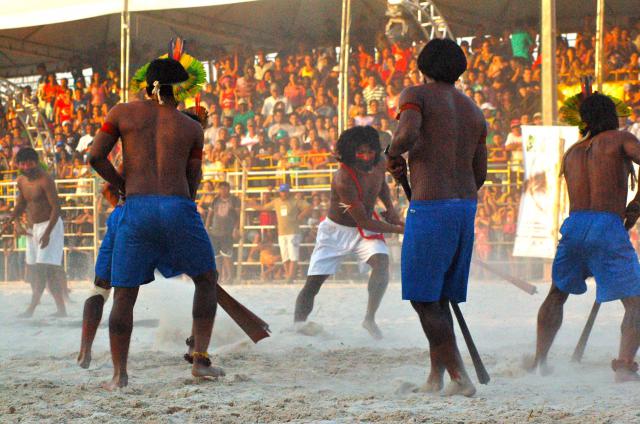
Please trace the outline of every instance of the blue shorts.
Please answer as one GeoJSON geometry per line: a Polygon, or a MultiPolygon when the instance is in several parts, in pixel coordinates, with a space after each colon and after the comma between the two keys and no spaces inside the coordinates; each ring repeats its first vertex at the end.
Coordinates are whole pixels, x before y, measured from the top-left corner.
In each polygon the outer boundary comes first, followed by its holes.
{"type": "Polygon", "coordinates": [[[107,230],[100,246],[95,266],[95,276],[103,280],[110,281],[111,277],[111,269],[113,246],[115,239],[117,224],[118,221],[122,212],[122,206],[120,205],[114,208],[106,222],[107,230]]]}
{"type": "Polygon", "coordinates": [[[587,291],[585,279],[594,275],[596,282],[596,299],[599,303],[640,295],[640,263],[620,216],[611,212],[588,211],[574,211],[564,222],[560,230],[561,235],[553,265],[552,274],[553,283],[563,292],[571,294],[581,294],[587,291]]]}
{"type": "Polygon", "coordinates": [[[445,298],[458,302],[464,302],[466,298],[468,278],[474,238],[474,223],[477,201],[465,199],[450,199],[446,200],[422,201],[411,201],[407,215],[402,250],[401,270],[402,274],[402,299],[423,302],[435,302],[445,298]]]}
{"type": "Polygon", "coordinates": [[[186,274],[193,277],[215,269],[214,255],[210,241],[194,202],[184,197],[156,195],[135,195],[127,197],[118,224],[113,250],[111,284],[115,287],[137,287],[153,280],[154,270],[158,269],[165,278],[186,274]]]}

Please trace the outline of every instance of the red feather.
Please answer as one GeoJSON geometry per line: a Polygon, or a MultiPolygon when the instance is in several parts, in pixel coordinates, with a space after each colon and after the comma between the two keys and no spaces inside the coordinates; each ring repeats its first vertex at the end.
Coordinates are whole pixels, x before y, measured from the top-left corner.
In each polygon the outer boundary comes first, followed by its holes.
{"type": "Polygon", "coordinates": [[[169,57],[175,60],[179,61],[184,51],[184,42],[182,38],[178,37],[176,39],[172,39],[169,45],[169,57]]]}

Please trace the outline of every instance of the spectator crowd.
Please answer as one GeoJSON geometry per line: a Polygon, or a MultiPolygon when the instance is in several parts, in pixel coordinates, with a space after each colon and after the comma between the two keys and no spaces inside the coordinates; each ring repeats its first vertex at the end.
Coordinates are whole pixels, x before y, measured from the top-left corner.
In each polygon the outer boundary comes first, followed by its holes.
{"type": "MultiPolygon", "coordinates": [[[[338,138],[338,60],[335,46],[305,46],[301,44],[273,55],[263,51],[237,50],[215,60],[212,82],[205,85],[201,94],[201,103],[209,112],[202,171],[211,180],[222,181],[225,170],[248,167],[254,170],[324,170],[335,162],[331,154],[338,138]]],[[[474,36],[460,42],[468,61],[468,70],[456,85],[482,109],[488,124],[487,143],[489,154],[491,186],[482,193],[478,216],[477,251],[486,259],[506,258],[515,233],[522,155],[522,125],[540,125],[541,72],[537,33],[523,24],[499,35],[485,35],[487,31],[480,24],[474,36]]],[[[67,79],[58,80],[40,66],[37,90],[26,85],[21,96],[36,103],[48,121],[53,134],[57,178],[76,178],[91,175],[87,167],[87,151],[108,110],[120,100],[119,75],[114,71],[94,72],[89,83],[79,77],[71,86],[67,79]]],[[[400,94],[403,89],[423,82],[415,60],[421,46],[408,41],[387,39],[381,32],[370,45],[357,42],[349,58],[348,125],[370,125],[377,129],[383,149],[391,141],[400,94]]],[[[640,21],[631,25],[610,27],[605,36],[606,80],[625,82],[623,99],[633,110],[625,125],[640,137],[640,21]]],[[[558,37],[556,51],[558,79],[561,84],[576,85],[581,76],[594,73],[594,27],[590,21],[570,42],[564,37],[558,37]]],[[[231,231],[228,222],[238,225],[238,201],[226,201],[229,187],[217,188],[210,182],[203,184],[199,207],[205,223],[237,241],[237,232],[231,231]],[[235,218],[219,217],[225,211],[235,218]]],[[[280,233],[255,231],[247,235],[245,259],[261,262],[268,276],[292,279],[296,268],[277,269],[279,252],[270,250],[280,233]]],[[[12,108],[0,108],[0,172],[11,172],[13,157],[18,149],[29,142],[24,129],[12,108]]],[[[312,208],[298,224],[308,229],[299,234],[303,260],[311,253],[304,243],[313,243],[313,226],[324,218],[328,201],[325,193],[308,190],[306,198],[296,192],[294,197],[312,208]]],[[[252,205],[254,210],[246,225],[275,225],[276,221],[263,206],[267,205],[273,210],[279,202],[263,196],[262,204],[252,205]]]]}

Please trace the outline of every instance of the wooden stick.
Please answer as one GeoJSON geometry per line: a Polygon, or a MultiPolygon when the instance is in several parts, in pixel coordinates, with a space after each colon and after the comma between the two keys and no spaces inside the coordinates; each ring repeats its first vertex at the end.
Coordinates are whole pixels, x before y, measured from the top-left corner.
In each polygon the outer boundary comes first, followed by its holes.
{"type": "MultiPolygon", "coordinates": [[[[472,360],[478,379],[481,384],[488,384],[490,377],[482,361],[471,335],[465,320],[459,307],[456,302],[450,301],[450,305],[453,310],[457,320],[468,350],[472,360]]],[[[399,181],[403,188],[408,199],[411,200],[412,191],[406,176],[406,175],[399,179],[399,181]]]]}
{"type": "Polygon", "coordinates": [[[588,319],[582,332],[577,345],[572,356],[572,362],[580,362],[582,358],[591,332],[597,315],[601,304],[595,301],[591,309],[588,319]]]}
{"type": "Polygon", "coordinates": [[[241,328],[251,339],[254,343],[258,343],[262,339],[270,336],[269,325],[230,295],[218,284],[216,284],[218,303],[227,313],[241,328]]]}

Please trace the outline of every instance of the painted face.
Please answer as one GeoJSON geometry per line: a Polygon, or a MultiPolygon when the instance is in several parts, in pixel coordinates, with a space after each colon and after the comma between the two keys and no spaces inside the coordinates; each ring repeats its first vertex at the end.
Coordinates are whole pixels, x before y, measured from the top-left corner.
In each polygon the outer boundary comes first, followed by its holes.
{"type": "Polygon", "coordinates": [[[35,162],[31,161],[24,161],[26,162],[21,162],[17,163],[18,170],[24,175],[28,176],[26,177],[31,177],[35,175],[37,171],[37,165],[35,162]]]}
{"type": "Polygon", "coordinates": [[[375,151],[372,150],[370,146],[366,145],[361,145],[356,149],[355,156],[355,166],[364,171],[369,171],[373,168],[376,155],[375,151]]]}

